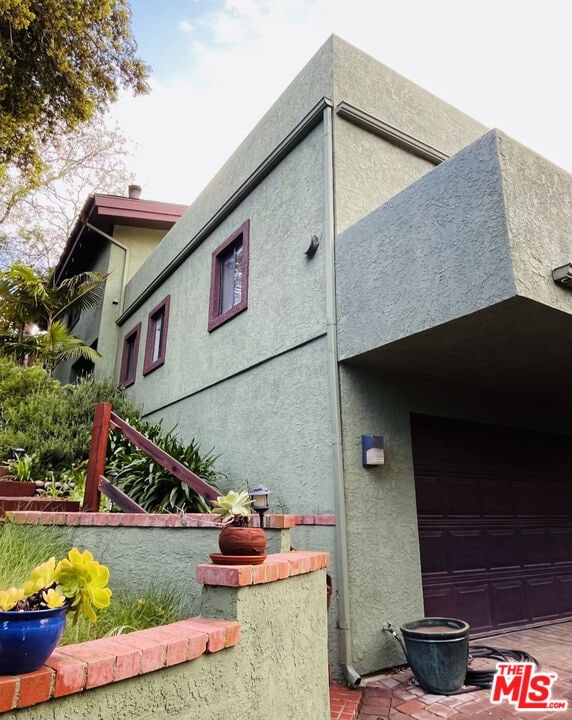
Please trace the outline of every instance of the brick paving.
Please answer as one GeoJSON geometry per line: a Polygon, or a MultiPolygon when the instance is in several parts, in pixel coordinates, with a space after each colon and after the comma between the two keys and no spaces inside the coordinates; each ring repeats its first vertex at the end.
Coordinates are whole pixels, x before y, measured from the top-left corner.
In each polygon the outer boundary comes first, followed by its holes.
{"type": "Polygon", "coordinates": [[[363,694],[362,689],[352,689],[337,683],[330,683],[330,720],[356,720],[361,703],[363,694]]]}
{"type": "Polygon", "coordinates": [[[362,684],[363,696],[357,717],[361,720],[464,720],[471,718],[486,720],[572,720],[572,622],[551,624],[532,629],[504,633],[486,638],[471,640],[471,644],[491,646],[497,648],[526,651],[538,660],[543,671],[555,672],[559,677],[552,688],[552,700],[568,700],[568,709],[564,711],[517,711],[512,704],[505,702],[494,706],[490,701],[490,690],[480,690],[449,696],[430,694],[415,684],[409,668],[403,669],[365,678],[362,684]]]}

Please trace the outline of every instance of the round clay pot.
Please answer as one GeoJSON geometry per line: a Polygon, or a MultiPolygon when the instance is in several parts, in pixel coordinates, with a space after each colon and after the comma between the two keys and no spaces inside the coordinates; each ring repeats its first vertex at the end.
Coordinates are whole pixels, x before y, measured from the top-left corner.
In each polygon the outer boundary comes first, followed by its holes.
{"type": "Polygon", "coordinates": [[[219,536],[219,547],[223,555],[230,555],[234,556],[243,555],[260,555],[264,554],[267,540],[263,529],[255,527],[237,527],[233,525],[224,527],[219,536]]]}

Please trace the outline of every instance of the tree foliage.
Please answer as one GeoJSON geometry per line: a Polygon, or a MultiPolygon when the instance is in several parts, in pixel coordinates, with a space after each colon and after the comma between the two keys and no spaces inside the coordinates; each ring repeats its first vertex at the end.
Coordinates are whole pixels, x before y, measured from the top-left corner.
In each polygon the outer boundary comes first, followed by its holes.
{"type": "Polygon", "coordinates": [[[58,284],[54,283],[51,272],[42,272],[21,264],[16,264],[4,272],[0,272],[0,333],[2,340],[0,351],[13,356],[21,362],[28,361],[38,362],[51,374],[60,360],[82,357],[94,361],[99,357],[98,353],[73,335],[63,323],[67,315],[89,309],[100,301],[105,276],[101,273],[84,272],[66,279],[58,284]]]}
{"type": "Polygon", "coordinates": [[[136,93],[146,92],[148,68],[136,55],[136,45],[130,27],[131,16],[127,0],[0,0],[0,164],[0,183],[13,166],[26,173],[29,188],[38,184],[42,165],[38,147],[50,139],[69,132],[92,117],[96,111],[103,111],[117,98],[120,87],[131,88],[136,93]]]}
{"type": "Polygon", "coordinates": [[[111,126],[99,112],[92,120],[77,127],[73,133],[51,138],[38,148],[42,163],[35,189],[31,189],[26,173],[13,166],[0,183],[0,269],[5,269],[15,262],[38,268],[46,268],[54,266],[62,252],[73,225],[88,195],[95,192],[123,194],[133,177],[126,164],[131,148],[129,142],[117,127],[111,126]]]}

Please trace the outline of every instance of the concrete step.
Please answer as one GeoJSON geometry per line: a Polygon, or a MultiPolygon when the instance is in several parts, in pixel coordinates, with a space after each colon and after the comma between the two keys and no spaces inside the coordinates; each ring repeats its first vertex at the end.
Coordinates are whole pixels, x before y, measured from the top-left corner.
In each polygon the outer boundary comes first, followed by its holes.
{"type": "Polygon", "coordinates": [[[48,512],[79,512],[80,504],[78,501],[74,501],[54,498],[34,497],[0,497],[0,517],[3,517],[7,511],[14,511],[18,510],[48,512]]]}
{"type": "Polygon", "coordinates": [[[29,482],[14,480],[0,480],[0,497],[31,497],[35,495],[36,490],[36,486],[34,482],[29,482]]]}

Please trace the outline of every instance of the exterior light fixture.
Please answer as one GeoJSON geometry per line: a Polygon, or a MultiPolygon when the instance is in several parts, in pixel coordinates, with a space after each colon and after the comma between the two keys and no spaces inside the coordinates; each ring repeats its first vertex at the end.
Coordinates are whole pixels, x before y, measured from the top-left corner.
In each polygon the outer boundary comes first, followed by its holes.
{"type": "Polygon", "coordinates": [[[12,447],[11,450],[12,458],[15,460],[19,460],[21,456],[25,454],[26,452],[25,448],[16,447],[12,447]]]}
{"type": "Polygon", "coordinates": [[[260,527],[264,528],[264,513],[269,509],[269,505],[268,501],[270,492],[266,487],[259,485],[248,492],[251,502],[251,506],[258,514],[260,518],[260,527]]]}
{"type": "Polygon", "coordinates": [[[554,282],[567,288],[572,290],[572,263],[568,263],[568,264],[561,266],[552,270],[552,275],[554,282]]]}
{"type": "Polygon", "coordinates": [[[313,234],[310,239],[310,243],[308,247],[304,254],[310,259],[314,256],[318,249],[320,242],[320,240],[317,235],[313,234]]]}
{"type": "Polygon", "coordinates": [[[383,436],[377,435],[362,435],[362,465],[365,467],[370,467],[384,464],[384,440],[383,436]]]}

